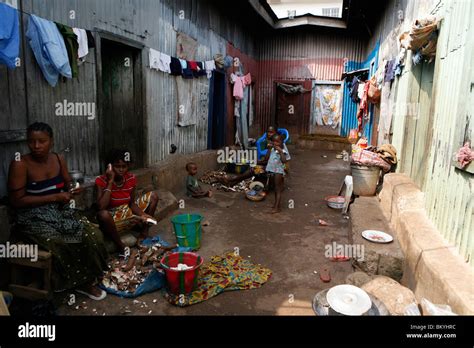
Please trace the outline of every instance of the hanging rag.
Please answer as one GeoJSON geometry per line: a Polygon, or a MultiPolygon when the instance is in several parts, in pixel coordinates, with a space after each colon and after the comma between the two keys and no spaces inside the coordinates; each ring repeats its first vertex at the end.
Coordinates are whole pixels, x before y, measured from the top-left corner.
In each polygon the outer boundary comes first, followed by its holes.
{"type": "Polygon", "coordinates": [[[170,66],[171,60],[171,56],[168,55],[163,53],[160,53],[160,57],[158,65],[158,69],[162,71],[170,74],[171,72],[170,66]]]}
{"type": "Polygon", "coordinates": [[[369,114],[368,111],[368,92],[370,85],[369,83],[365,83],[364,85],[362,97],[360,99],[359,109],[357,114],[358,126],[358,130],[360,134],[362,132],[363,124],[363,120],[366,120],[369,114]]]}
{"type": "Polygon", "coordinates": [[[285,92],[285,93],[290,94],[294,94],[310,92],[313,90],[309,90],[305,89],[302,85],[292,85],[281,83],[277,83],[277,86],[285,92]]]}
{"type": "Polygon", "coordinates": [[[462,168],[466,167],[469,164],[474,160],[474,150],[471,149],[470,144],[469,142],[466,142],[463,147],[461,147],[458,151],[456,155],[456,159],[462,168]]]}
{"type": "Polygon", "coordinates": [[[78,28],[73,28],[73,30],[77,37],[78,47],[78,57],[79,61],[78,64],[84,62],[86,57],[89,52],[88,42],[86,30],[78,28]]]}
{"type": "Polygon", "coordinates": [[[249,261],[244,259],[233,252],[229,252],[221,256],[213,256],[210,261],[202,266],[199,272],[199,277],[197,281],[197,289],[189,295],[175,295],[164,291],[164,298],[174,305],[183,307],[199,303],[209,299],[225,291],[242,290],[246,290],[260,288],[271,278],[272,274],[271,270],[260,265],[253,264],[249,261]]]}
{"type": "Polygon", "coordinates": [[[237,100],[242,100],[244,96],[244,89],[247,85],[251,84],[251,77],[250,73],[244,76],[239,76],[233,73],[230,76],[230,80],[233,85],[234,83],[233,94],[234,98],[237,100]]]}
{"type": "Polygon", "coordinates": [[[227,69],[231,67],[232,67],[234,60],[234,58],[228,55],[224,58],[224,68],[227,69]]]}
{"type": "Polygon", "coordinates": [[[18,11],[14,8],[3,3],[0,3],[0,18],[3,18],[0,22],[0,63],[5,64],[8,68],[12,69],[16,68],[16,60],[19,55],[20,41],[18,11]]]}
{"type": "Polygon", "coordinates": [[[68,78],[72,78],[72,73],[68,58],[68,53],[63,38],[56,25],[51,21],[43,19],[34,15],[30,15],[29,20],[28,29],[26,34],[31,48],[47,82],[52,86],[56,86],[59,76],[62,75],[68,78]]]}
{"type": "Polygon", "coordinates": [[[63,37],[66,48],[71,69],[73,78],[77,78],[78,74],[78,48],[79,50],[78,38],[71,27],[60,23],[55,23],[58,29],[63,37]]]}
{"type": "Polygon", "coordinates": [[[171,75],[176,76],[182,75],[182,67],[181,63],[179,59],[175,57],[171,57],[170,67],[171,75]]]}
{"type": "Polygon", "coordinates": [[[212,73],[216,68],[216,64],[214,60],[204,61],[205,70],[207,75],[208,80],[209,79],[212,77],[212,73]]]}
{"type": "MultiPolygon", "coordinates": [[[[193,71],[191,68],[190,62],[189,61],[185,61],[186,66],[182,71],[182,77],[185,79],[192,79],[194,78],[193,71]]],[[[181,61],[180,61],[181,63],[183,62],[181,61]]],[[[183,67],[183,64],[182,65],[183,67]]]]}
{"type": "Polygon", "coordinates": [[[224,68],[224,58],[222,54],[215,54],[214,57],[214,61],[217,68],[222,69],[224,68]]]}
{"type": "Polygon", "coordinates": [[[384,83],[391,82],[393,81],[395,77],[396,59],[393,59],[389,61],[388,60],[385,66],[384,77],[384,83]]]}
{"type": "Polygon", "coordinates": [[[91,31],[90,30],[86,30],[86,31],[88,46],[89,50],[91,48],[95,48],[95,40],[93,35],[91,31]]]}
{"type": "Polygon", "coordinates": [[[350,89],[350,94],[351,100],[355,103],[359,103],[360,101],[359,97],[358,96],[358,90],[360,82],[358,78],[355,75],[352,81],[350,89]]]}
{"type": "Polygon", "coordinates": [[[193,73],[195,73],[195,77],[206,76],[207,76],[207,73],[205,69],[204,62],[197,62],[197,70],[193,73]]]}
{"type": "Polygon", "coordinates": [[[155,50],[152,48],[150,48],[149,51],[149,63],[150,69],[154,69],[159,70],[159,64],[160,56],[160,52],[155,50]]]}

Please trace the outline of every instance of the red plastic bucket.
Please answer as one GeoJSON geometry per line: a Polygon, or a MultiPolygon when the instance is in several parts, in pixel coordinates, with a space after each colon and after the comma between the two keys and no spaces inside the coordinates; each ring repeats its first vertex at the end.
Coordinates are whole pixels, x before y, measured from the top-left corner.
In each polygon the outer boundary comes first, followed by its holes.
{"type": "Polygon", "coordinates": [[[197,286],[198,277],[199,273],[199,269],[203,263],[203,258],[196,253],[188,252],[178,252],[165,255],[161,260],[160,263],[165,272],[169,291],[174,294],[188,294],[195,290],[197,286]],[[187,270],[173,270],[172,267],[176,267],[180,263],[193,267],[187,270]]]}

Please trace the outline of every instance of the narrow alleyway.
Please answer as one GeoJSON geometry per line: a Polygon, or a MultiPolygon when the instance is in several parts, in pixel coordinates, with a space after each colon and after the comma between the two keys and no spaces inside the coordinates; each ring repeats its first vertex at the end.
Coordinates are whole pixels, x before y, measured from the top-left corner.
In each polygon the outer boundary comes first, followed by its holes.
{"type": "MultiPolygon", "coordinates": [[[[110,294],[105,300],[98,303],[81,296],[76,298],[88,309],[75,310],[75,306],[62,305],[60,314],[87,315],[120,315],[129,310],[130,314],[147,315],[151,309],[152,315],[313,315],[311,300],[318,291],[344,282],[345,277],[353,271],[349,262],[332,263],[324,257],[325,245],[335,242],[346,245],[350,234],[350,221],[343,218],[339,211],[332,210],[325,205],[324,197],[331,194],[336,194],[349,168],[348,163],[335,158],[337,152],[328,151],[299,150],[289,147],[292,156],[290,176],[287,181],[287,189],[284,194],[284,200],[294,200],[294,209],[285,208],[277,217],[266,212],[273,202],[273,195],[268,196],[265,201],[256,203],[246,200],[241,193],[231,193],[217,192],[212,199],[191,200],[183,196],[177,198],[186,200],[186,208],[182,212],[199,212],[211,224],[203,229],[202,246],[199,252],[206,261],[212,256],[239,248],[240,255],[273,270],[272,279],[260,289],[241,291],[225,292],[203,303],[184,308],[177,308],[170,304],[157,292],[141,296],[138,300],[146,303],[147,307],[141,308],[141,304],[134,304],[132,299],[121,299],[110,294]],[[331,283],[323,283],[314,271],[318,272],[324,266],[329,266],[332,278],[331,283]],[[317,221],[320,217],[332,225],[325,227],[319,226],[317,221]]],[[[173,242],[172,226],[168,218],[161,222],[154,231],[169,242],[173,242]]]]}

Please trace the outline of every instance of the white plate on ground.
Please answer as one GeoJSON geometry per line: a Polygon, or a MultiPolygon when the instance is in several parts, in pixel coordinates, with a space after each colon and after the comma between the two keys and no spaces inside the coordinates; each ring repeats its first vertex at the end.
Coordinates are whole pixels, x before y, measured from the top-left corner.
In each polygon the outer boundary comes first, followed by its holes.
{"type": "Polygon", "coordinates": [[[389,243],[393,241],[393,237],[391,235],[381,231],[373,230],[366,230],[362,232],[362,237],[372,242],[377,243],[389,243]]]}
{"type": "Polygon", "coordinates": [[[366,314],[372,306],[372,302],[368,294],[363,290],[355,286],[346,284],[335,286],[328,291],[326,297],[328,303],[332,310],[344,315],[355,316],[366,314]]]}

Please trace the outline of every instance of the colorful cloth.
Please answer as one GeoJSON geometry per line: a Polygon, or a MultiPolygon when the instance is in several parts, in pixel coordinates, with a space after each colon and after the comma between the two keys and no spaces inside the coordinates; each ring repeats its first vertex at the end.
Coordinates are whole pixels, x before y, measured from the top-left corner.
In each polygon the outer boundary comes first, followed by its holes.
{"type": "Polygon", "coordinates": [[[225,291],[254,289],[259,288],[269,280],[272,274],[270,269],[257,265],[251,263],[233,252],[230,252],[221,256],[213,256],[210,262],[203,265],[200,269],[197,290],[188,295],[174,295],[164,291],[164,297],[172,304],[183,307],[202,302],[219,294],[225,291]]]}
{"type": "MultiPolygon", "coordinates": [[[[118,232],[128,230],[137,224],[138,220],[133,217],[133,213],[129,205],[130,204],[124,204],[117,207],[113,208],[109,210],[113,218],[118,232]]],[[[152,192],[147,192],[136,199],[135,203],[142,211],[146,210],[150,204],[152,192]]]]}
{"type": "Polygon", "coordinates": [[[85,285],[90,285],[100,276],[107,266],[108,255],[103,242],[103,236],[99,229],[85,218],[80,216],[78,212],[66,205],[62,206],[58,204],[49,204],[38,207],[19,209],[17,213],[15,233],[23,242],[36,244],[42,249],[51,252],[53,256],[52,286],[54,290],[75,288],[85,285]]]}
{"type": "MultiPolygon", "coordinates": [[[[120,187],[114,182],[111,189],[111,196],[109,206],[109,208],[114,208],[123,205],[128,205],[130,201],[132,191],[136,187],[137,183],[135,175],[130,173],[126,173],[123,178],[123,183],[120,187]]],[[[108,183],[108,179],[105,175],[101,175],[96,178],[95,184],[103,189],[107,187],[108,183]]]]}
{"type": "Polygon", "coordinates": [[[16,60],[19,55],[20,42],[19,27],[18,11],[14,8],[3,3],[0,3],[0,18],[3,18],[0,22],[0,63],[6,64],[8,68],[12,69],[16,68],[16,60]]]}
{"type": "MultiPolygon", "coordinates": [[[[272,147],[270,154],[268,162],[266,167],[266,171],[270,173],[281,174],[285,175],[285,165],[281,160],[280,154],[273,148],[272,147]]],[[[288,149],[284,143],[282,149],[285,155],[287,161],[292,159],[291,158],[288,149]]]]}

